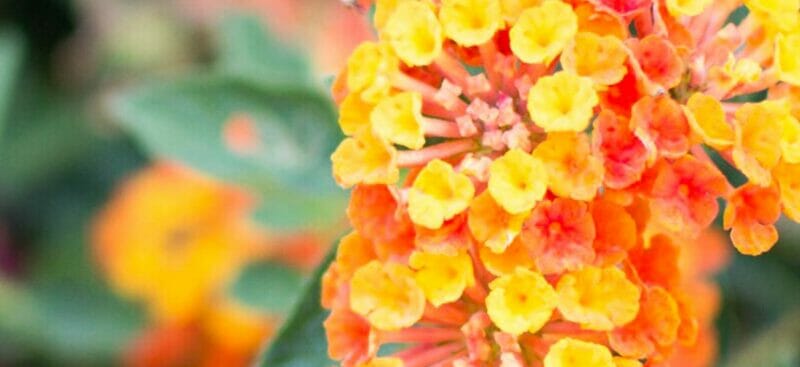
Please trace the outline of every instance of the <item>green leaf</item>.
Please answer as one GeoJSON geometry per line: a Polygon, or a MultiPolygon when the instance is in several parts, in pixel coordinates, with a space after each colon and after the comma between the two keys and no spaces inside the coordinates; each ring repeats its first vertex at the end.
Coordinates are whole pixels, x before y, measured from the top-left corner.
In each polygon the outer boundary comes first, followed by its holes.
{"type": "Polygon", "coordinates": [[[0,31],[0,136],[2,136],[3,127],[7,117],[8,108],[14,95],[13,91],[18,75],[24,54],[24,47],[22,37],[17,31],[12,29],[2,28],[0,31]]]}
{"type": "Polygon", "coordinates": [[[218,34],[218,54],[217,67],[222,73],[247,82],[253,82],[270,87],[282,87],[286,86],[294,88],[311,85],[313,79],[307,60],[301,53],[282,44],[267,32],[260,18],[250,15],[233,13],[223,17],[218,34]]]}
{"type": "Polygon", "coordinates": [[[0,196],[15,199],[40,186],[47,185],[53,176],[68,170],[89,153],[96,142],[86,122],[83,107],[76,98],[69,98],[55,94],[40,82],[26,79],[19,91],[19,96],[10,112],[10,123],[4,134],[3,142],[0,146],[0,171],[2,175],[0,182],[0,196]]]}
{"type": "Polygon", "coordinates": [[[783,317],[770,328],[754,339],[746,346],[737,350],[731,357],[724,367],[749,367],[753,366],[770,367],[794,367],[800,365],[800,309],[796,309],[783,317]]]}
{"type": "Polygon", "coordinates": [[[335,257],[336,247],[333,247],[327,257],[314,273],[297,306],[292,314],[283,326],[277,337],[261,361],[260,366],[281,367],[331,366],[335,363],[328,358],[326,336],[322,325],[327,315],[327,311],[323,310],[320,303],[321,281],[322,275],[335,257]]]}
{"type": "Polygon", "coordinates": [[[263,262],[249,265],[240,275],[230,291],[235,298],[250,306],[255,307],[284,315],[290,312],[302,290],[303,278],[296,270],[282,264],[271,262],[263,262]]]}
{"type": "Polygon", "coordinates": [[[113,107],[113,112],[124,127],[130,131],[154,157],[176,160],[227,181],[247,187],[260,194],[264,206],[259,212],[258,217],[276,228],[294,228],[333,224],[341,219],[346,196],[334,183],[331,177],[329,156],[340,139],[340,134],[335,124],[335,113],[329,102],[319,93],[308,90],[280,90],[264,89],[218,76],[190,79],[178,82],[146,86],[120,96],[113,107]],[[226,121],[237,114],[244,114],[254,121],[262,143],[254,154],[242,154],[232,151],[223,141],[223,130],[226,121]]]}

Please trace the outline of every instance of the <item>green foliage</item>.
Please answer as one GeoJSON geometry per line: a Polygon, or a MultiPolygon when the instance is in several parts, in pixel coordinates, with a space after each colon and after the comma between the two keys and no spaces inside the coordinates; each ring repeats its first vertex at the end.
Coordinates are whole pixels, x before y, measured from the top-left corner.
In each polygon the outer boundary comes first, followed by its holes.
{"type": "Polygon", "coordinates": [[[310,86],[313,80],[307,58],[295,49],[288,48],[266,32],[263,23],[258,17],[241,14],[230,14],[223,18],[218,31],[217,51],[218,55],[216,67],[222,74],[245,81],[273,88],[278,87],[293,89],[310,86]]]}
{"type": "Polygon", "coordinates": [[[281,48],[262,31],[256,20],[245,17],[232,17],[223,22],[218,73],[176,81],[147,85],[123,94],[112,107],[117,120],[155,157],[174,159],[229,182],[247,187],[259,194],[264,206],[256,216],[270,226],[280,229],[333,225],[341,220],[345,194],[336,187],[331,177],[329,157],[341,137],[335,123],[336,115],[329,101],[317,90],[306,83],[309,73],[300,58],[289,50],[281,48]],[[253,155],[233,152],[223,139],[224,125],[231,117],[244,114],[256,123],[258,136],[263,143],[253,155]]]}
{"type": "Polygon", "coordinates": [[[325,366],[333,365],[333,361],[327,357],[327,345],[325,333],[322,324],[327,316],[327,311],[323,310],[320,303],[321,281],[322,275],[335,257],[336,247],[334,247],[322,263],[314,273],[299,302],[259,364],[266,367],[292,367],[325,366]]]}
{"type": "Polygon", "coordinates": [[[231,288],[232,295],[237,299],[248,305],[280,314],[288,314],[292,309],[300,295],[298,290],[302,288],[304,279],[296,270],[282,264],[271,262],[251,264],[245,269],[231,288]]]}
{"type": "Polygon", "coordinates": [[[24,43],[21,36],[16,30],[8,28],[0,28],[0,138],[2,135],[3,127],[7,117],[7,110],[13,96],[13,87],[15,86],[24,53],[24,43]]]}

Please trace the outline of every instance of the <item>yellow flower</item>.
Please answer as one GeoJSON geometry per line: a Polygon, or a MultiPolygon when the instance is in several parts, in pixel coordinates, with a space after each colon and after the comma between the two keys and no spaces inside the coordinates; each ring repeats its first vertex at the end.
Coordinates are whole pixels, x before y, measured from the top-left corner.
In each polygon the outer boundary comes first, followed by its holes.
{"type": "Polygon", "coordinates": [[[394,263],[383,264],[375,260],[357,269],[350,282],[350,305],[353,311],[365,317],[371,325],[380,330],[395,330],[411,326],[421,318],[425,307],[425,296],[423,291],[416,283],[413,272],[406,266],[394,263]]]}
{"type": "Polygon", "coordinates": [[[411,220],[415,223],[426,228],[435,229],[441,227],[444,221],[450,219],[466,209],[474,195],[474,186],[466,175],[455,172],[450,164],[440,160],[435,160],[428,163],[420,172],[415,180],[409,193],[408,204],[408,210],[411,220]]]}
{"type": "Polygon", "coordinates": [[[444,31],[448,38],[463,46],[473,46],[480,45],[490,40],[496,31],[503,26],[502,12],[499,0],[443,0],[439,15],[444,31]]]}
{"type": "Polygon", "coordinates": [[[486,246],[494,252],[501,253],[508,247],[517,236],[521,230],[523,222],[526,217],[526,213],[518,214],[511,214],[505,211],[492,197],[488,191],[485,191],[475,198],[470,205],[468,216],[468,226],[475,239],[486,246]]]}
{"type": "Polygon", "coordinates": [[[375,357],[366,362],[360,363],[356,367],[404,367],[404,363],[403,363],[402,359],[394,357],[375,357]]]}
{"type": "Polygon", "coordinates": [[[534,259],[529,255],[528,250],[518,236],[502,253],[498,253],[486,246],[479,247],[479,257],[488,271],[495,276],[499,276],[512,273],[518,268],[532,269],[535,266],[534,259]]]}
{"type": "Polygon", "coordinates": [[[238,353],[242,355],[254,355],[262,345],[265,339],[269,338],[275,331],[278,322],[277,318],[264,315],[262,310],[247,307],[232,300],[224,300],[210,305],[209,309],[203,317],[201,322],[205,333],[216,348],[238,353]]]}
{"type": "Polygon", "coordinates": [[[754,16],[755,15],[765,26],[772,27],[776,27],[781,30],[785,31],[793,29],[798,25],[798,7],[800,7],[800,1],[796,0],[745,0],[744,2],[754,16]]]}
{"type": "Polygon", "coordinates": [[[376,105],[370,114],[369,118],[373,131],[379,136],[393,143],[407,147],[411,149],[419,149],[423,147],[425,143],[425,134],[423,126],[422,107],[422,98],[419,93],[411,92],[403,92],[386,98],[376,105]]]}
{"type": "Polygon", "coordinates": [[[390,144],[373,133],[371,129],[362,129],[356,136],[344,139],[331,156],[333,167],[333,174],[336,181],[341,187],[348,188],[359,183],[374,184],[394,184],[399,178],[399,170],[396,164],[397,152],[390,144]]]}
{"type": "Polygon", "coordinates": [[[798,58],[797,51],[800,50],[800,33],[794,33],[789,35],[779,34],[776,39],[775,52],[775,63],[780,80],[796,86],[800,86],[800,58],[798,58]]]}
{"type": "Polygon", "coordinates": [[[532,156],[518,149],[512,149],[491,164],[488,190],[496,202],[508,212],[512,214],[519,214],[531,210],[535,204],[543,198],[547,190],[548,178],[544,164],[532,156]]]}
{"type": "Polygon", "coordinates": [[[702,138],[704,143],[718,150],[723,150],[732,146],[735,138],[734,130],[727,121],[722,105],[716,98],[700,93],[695,93],[689,99],[686,105],[688,112],[686,115],[692,130],[702,138]]]}
{"type": "Polygon", "coordinates": [[[466,288],[473,285],[475,281],[473,274],[472,261],[470,256],[465,253],[458,253],[454,255],[438,254],[416,251],[410,256],[409,263],[410,267],[416,271],[415,278],[417,283],[422,289],[427,299],[432,305],[437,307],[443,304],[458,300],[466,288]]]}
{"type": "Polygon", "coordinates": [[[344,134],[350,136],[354,135],[359,132],[362,128],[369,126],[370,114],[374,106],[373,104],[364,101],[361,97],[360,93],[349,93],[339,106],[339,118],[338,122],[341,129],[344,134]]]}
{"type": "Polygon", "coordinates": [[[503,16],[505,21],[509,24],[514,24],[522,13],[529,8],[540,5],[543,0],[500,0],[501,7],[503,16]]]}
{"type": "Polygon", "coordinates": [[[430,5],[424,2],[416,1],[406,1],[399,4],[388,20],[382,34],[389,42],[400,59],[410,66],[423,66],[432,63],[442,50],[443,37],[442,28],[430,5]]]}
{"type": "Polygon", "coordinates": [[[246,194],[207,179],[181,167],[160,163],[146,169],[127,182],[99,216],[93,228],[93,245],[104,270],[114,288],[126,296],[142,300],[156,319],[167,322],[183,322],[195,317],[206,308],[209,299],[228,283],[245,261],[247,248],[262,239],[248,224],[247,216],[250,210],[250,204],[246,194]]]}
{"type": "Polygon", "coordinates": [[[578,18],[569,5],[557,0],[545,0],[541,5],[525,10],[511,29],[509,34],[511,51],[522,61],[526,63],[549,63],[556,58],[570,40],[576,35],[578,27],[578,18]]]}
{"type": "Polygon", "coordinates": [[[781,156],[781,146],[780,142],[783,129],[781,118],[784,109],[781,103],[769,101],[756,104],[746,104],[736,111],[734,128],[735,134],[735,143],[732,156],[735,163],[745,176],[753,183],[760,186],[768,186],[771,181],[770,171],[778,164],[781,156]]]}
{"type": "Polygon", "coordinates": [[[712,0],[667,0],[666,3],[669,13],[674,16],[696,16],[703,12],[712,2],[712,0]]]}
{"type": "Polygon", "coordinates": [[[544,367],[615,367],[611,352],[607,347],[597,344],[583,341],[567,337],[560,340],[551,346],[550,349],[544,359],[544,367]]]}
{"type": "Polygon", "coordinates": [[[638,360],[621,357],[613,357],[614,367],[642,367],[642,363],[638,360]]]}
{"type": "Polygon", "coordinates": [[[586,201],[593,199],[602,183],[604,171],[603,163],[601,159],[592,155],[591,148],[588,136],[584,134],[564,133],[552,133],[534,150],[533,156],[543,162],[547,170],[550,189],[558,196],[586,201]]]}
{"type": "Polygon", "coordinates": [[[800,164],[790,164],[783,162],[778,165],[774,171],[774,175],[780,189],[781,195],[781,201],[785,215],[796,222],[800,222],[800,164]]]}
{"type": "Polygon", "coordinates": [[[560,58],[563,69],[574,73],[578,75],[591,78],[596,83],[602,85],[613,85],[622,80],[628,70],[626,64],[628,54],[621,40],[613,36],[602,36],[589,32],[582,32],[577,34],[574,40],[568,43],[560,58]]]}
{"type": "Polygon", "coordinates": [[[551,76],[543,77],[530,89],[528,97],[527,106],[530,115],[534,122],[548,132],[563,131],[581,132],[587,128],[593,115],[593,110],[599,101],[597,94],[594,89],[592,80],[566,71],[561,71],[551,76]]]}
{"type": "Polygon", "coordinates": [[[782,115],[781,121],[783,129],[780,144],[782,152],[782,157],[785,162],[792,163],[800,163],[800,122],[788,112],[782,115]]]}
{"type": "Polygon", "coordinates": [[[579,323],[584,329],[608,331],[617,326],[621,326],[633,320],[638,313],[640,292],[637,286],[627,279],[623,271],[615,267],[602,268],[591,266],[586,266],[581,270],[563,275],[556,286],[559,297],[558,309],[567,320],[579,323]]]}
{"type": "Polygon", "coordinates": [[[398,5],[404,2],[413,1],[415,0],[375,0],[375,12],[373,18],[373,22],[377,30],[382,30],[392,14],[393,14],[398,5]]]}
{"type": "Polygon", "coordinates": [[[522,268],[517,268],[513,274],[504,275],[496,279],[489,284],[491,290],[486,299],[487,313],[494,324],[502,331],[517,335],[527,332],[537,332],[549,320],[557,303],[557,295],[551,286],[541,274],[522,268]]]}
{"type": "Polygon", "coordinates": [[[396,57],[392,52],[390,46],[384,43],[364,42],[355,49],[348,60],[347,67],[347,87],[351,93],[360,93],[363,100],[372,103],[376,103],[382,98],[390,92],[392,75],[399,70],[399,62],[396,57]]]}

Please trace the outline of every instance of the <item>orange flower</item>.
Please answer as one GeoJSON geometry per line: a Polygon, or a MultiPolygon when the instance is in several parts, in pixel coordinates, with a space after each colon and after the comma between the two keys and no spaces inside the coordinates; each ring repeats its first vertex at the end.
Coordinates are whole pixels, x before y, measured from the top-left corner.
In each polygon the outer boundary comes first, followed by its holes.
{"type": "Polygon", "coordinates": [[[698,160],[690,156],[683,156],[672,164],[662,161],[654,168],[657,172],[651,191],[651,209],[657,222],[672,233],[681,233],[691,236],[698,233],[712,223],[718,212],[717,198],[726,194],[728,185],[726,179],[716,167],[698,160]]]}
{"type": "Polygon", "coordinates": [[[729,203],[724,212],[723,220],[725,229],[731,229],[731,238],[735,247],[744,255],[758,255],[771,249],[778,240],[778,234],[774,224],[779,218],[781,213],[780,200],[780,192],[776,186],[762,187],[751,184],[746,184],[735,191],[729,199],[729,203]]]}
{"type": "Polygon", "coordinates": [[[605,170],[604,182],[606,186],[617,189],[624,188],[638,181],[645,169],[647,157],[644,145],[640,139],[634,135],[627,125],[626,121],[609,110],[603,110],[596,119],[594,127],[593,145],[603,158],[605,170]]]}
{"type": "Polygon", "coordinates": [[[632,217],[623,207],[608,200],[601,199],[593,202],[591,206],[591,213],[594,220],[596,235],[593,246],[597,256],[597,260],[602,264],[613,264],[617,263],[625,257],[627,251],[635,246],[638,236],[636,224],[632,217]]]}
{"type": "Polygon", "coordinates": [[[660,85],[665,89],[669,89],[675,87],[680,83],[684,73],[685,67],[675,48],[668,40],[656,35],[649,35],[640,40],[632,40],[630,46],[636,59],[645,75],[652,81],[660,85]]]}
{"type": "Polygon", "coordinates": [[[522,239],[535,259],[539,270],[546,274],[559,273],[565,270],[574,270],[585,264],[591,263],[595,259],[595,254],[592,244],[595,237],[595,229],[591,214],[585,203],[569,199],[558,198],[540,202],[534,209],[531,215],[525,222],[522,233],[522,239]]]}
{"type": "Polygon", "coordinates": [[[671,98],[665,96],[653,97],[646,96],[637,102],[632,108],[631,126],[633,127],[635,135],[641,139],[647,149],[649,162],[653,162],[659,155],[669,158],[678,158],[686,154],[690,146],[689,136],[691,131],[688,121],[681,106],[671,98]]]}
{"type": "Polygon", "coordinates": [[[628,324],[611,332],[609,336],[609,343],[612,349],[623,356],[637,359],[641,359],[659,352],[660,349],[667,348],[675,342],[681,321],[677,302],[665,289],[657,287],[646,287],[640,300],[640,310],[636,318],[628,324]]]}

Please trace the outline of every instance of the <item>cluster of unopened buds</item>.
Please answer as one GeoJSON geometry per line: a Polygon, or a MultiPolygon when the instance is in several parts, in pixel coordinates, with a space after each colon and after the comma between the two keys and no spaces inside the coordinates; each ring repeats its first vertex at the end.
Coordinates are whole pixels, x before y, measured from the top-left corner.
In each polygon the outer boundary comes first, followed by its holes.
{"type": "Polygon", "coordinates": [[[322,304],[332,311],[325,324],[331,356],[346,366],[520,366],[575,367],[686,366],[673,351],[692,347],[707,320],[703,297],[697,297],[698,272],[683,266],[685,254],[709,246],[706,236],[724,201],[723,223],[740,253],[754,256],[770,249],[779,239],[774,225],[783,211],[789,219],[800,220],[800,3],[796,0],[386,0],[375,3],[374,21],[379,41],[360,44],[332,88],[340,110],[340,126],[347,137],[332,155],[334,177],[342,187],[353,188],[348,215],[354,231],[342,239],[336,259],[323,278],[322,304]]]}

